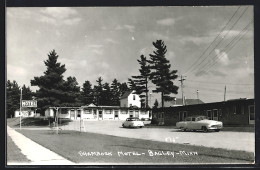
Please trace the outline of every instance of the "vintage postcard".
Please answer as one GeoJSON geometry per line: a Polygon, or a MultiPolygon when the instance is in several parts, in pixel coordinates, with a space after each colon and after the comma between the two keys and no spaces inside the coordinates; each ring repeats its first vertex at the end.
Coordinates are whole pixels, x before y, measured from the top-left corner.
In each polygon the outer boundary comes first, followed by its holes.
{"type": "Polygon", "coordinates": [[[247,5],[243,6],[236,5],[232,6],[127,6],[115,7],[109,6],[83,7],[6,7],[6,14],[6,110],[7,134],[6,165],[176,165],[197,165],[240,164],[253,165],[255,161],[255,120],[254,67],[254,6],[247,5]]]}

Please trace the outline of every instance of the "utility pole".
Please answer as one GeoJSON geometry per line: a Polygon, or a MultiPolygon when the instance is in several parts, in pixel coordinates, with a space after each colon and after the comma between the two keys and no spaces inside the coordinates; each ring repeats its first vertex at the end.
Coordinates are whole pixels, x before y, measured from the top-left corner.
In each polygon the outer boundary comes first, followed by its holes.
{"type": "Polygon", "coordinates": [[[224,94],[224,101],[226,101],[226,87],[225,85],[224,94]]]}
{"type": "Polygon", "coordinates": [[[199,105],[199,90],[197,90],[197,99],[199,105]]]}
{"type": "Polygon", "coordinates": [[[20,102],[20,131],[21,129],[21,119],[22,111],[21,113],[22,103],[22,89],[21,87],[21,91],[20,102]]]}
{"type": "Polygon", "coordinates": [[[184,106],[184,92],[183,87],[184,89],[183,81],[187,79],[182,78],[187,76],[182,76],[181,74],[181,79],[179,80],[181,83],[182,97],[182,103],[184,106]]]}

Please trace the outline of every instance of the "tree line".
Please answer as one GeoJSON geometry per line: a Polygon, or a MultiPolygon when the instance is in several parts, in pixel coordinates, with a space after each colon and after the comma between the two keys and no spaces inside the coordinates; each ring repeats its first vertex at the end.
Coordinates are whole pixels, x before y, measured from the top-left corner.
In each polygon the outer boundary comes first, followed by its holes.
{"type": "MultiPolygon", "coordinates": [[[[116,106],[120,106],[120,98],[127,90],[135,90],[135,93],[139,95],[141,99],[141,106],[144,108],[148,108],[148,94],[149,90],[148,83],[151,82],[156,86],[152,91],[156,93],[161,93],[161,98],[162,108],[164,105],[164,101],[172,100],[173,99],[170,94],[178,94],[178,87],[174,85],[173,80],[177,79],[177,70],[171,70],[171,65],[165,56],[167,48],[162,40],[158,40],[152,44],[155,48],[149,59],[143,55],[136,61],[140,64],[139,75],[134,75],[128,78],[128,82],[119,82],[116,78],[110,83],[103,81],[102,77],[98,77],[96,81],[96,85],[93,86],[90,81],[86,80],[81,87],[79,85],[75,77],[70,76],[65,79],[63,75],[66,71],[65,65],[58,62],[59,55],[53,49],[48,55],[48,59],[44,63],[47,69],[44,72],[42,76],[34,77],[30,82],[32,86],[38,86],[39,89],[35,92],[31,92],[30,88],[23,85],[23,100],[31,100],[34,96],[37,101],[37,108],[39,112],[43,114],[45,110],[50,107],[59,106],[75,107],[80,106],[87,105],[92,103],[96,105],[116,106]]],[[[6,103],[7,109],[7,113],[9,117],[15,113],[13,112],[20,107],[20,88],[15,79],[12,83],[9,79],[7,82],[7,98],[6,103]]],[[[158,107],[158,101],[156,100],[153,107],[158,107]]]]}

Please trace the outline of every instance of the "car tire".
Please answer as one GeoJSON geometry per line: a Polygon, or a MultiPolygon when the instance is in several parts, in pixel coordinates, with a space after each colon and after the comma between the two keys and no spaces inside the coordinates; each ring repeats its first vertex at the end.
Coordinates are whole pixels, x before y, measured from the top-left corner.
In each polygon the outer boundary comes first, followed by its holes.
{"type": "Polygon", "coordinates": [[[143,126],[140,126],[141,129],[143,126]]]}
{"type": "Polygon", "coordinates": [[[125,125],[123,123],[122,127],[125,128],[125,125]]]}
{"type": "Polygon", "coordinates": [[[207,127],[203,126],[202,128],[203,132],[208,132],[208,131],[207,127]]]}
{"type": "Polygon", "coordinates": [[[215,129],[215,132],[219,132],[221,130],[219,129],[215,129]]]}
{"type": "Polygon", "coordinates": [[[183,131],[186,131],[186,128],[181,127],[179,128],[183,131]]]}

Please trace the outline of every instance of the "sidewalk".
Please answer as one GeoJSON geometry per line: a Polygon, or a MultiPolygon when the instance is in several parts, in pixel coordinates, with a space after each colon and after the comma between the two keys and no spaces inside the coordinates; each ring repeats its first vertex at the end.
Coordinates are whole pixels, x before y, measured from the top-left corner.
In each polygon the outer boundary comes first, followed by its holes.
{"type": "Polygon", "coordinates": [[[27,157],[22,159],[17,160],[17,162],[13,162],[13,160],[7,160],[7,165],[73,165],[74,163],[64,158],[59,155],[40,145],[21,134],[16,131],[8,126],[7,127],[7,134],[12,140],[18,148],[20,148],[22,154],[20,155],[24,155],[27,157]],[[29,162],[19,162],[19,160],[25,160],[27,159],[31,161],[29,162]]]}

